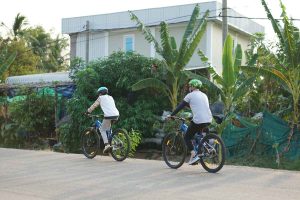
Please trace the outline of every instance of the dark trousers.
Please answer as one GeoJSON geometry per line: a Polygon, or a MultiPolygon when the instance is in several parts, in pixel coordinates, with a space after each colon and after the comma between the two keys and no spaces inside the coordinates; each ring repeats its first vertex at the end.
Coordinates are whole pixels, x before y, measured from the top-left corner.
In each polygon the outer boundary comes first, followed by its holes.
{"type": "Polygon", "coordinates": [[[210,124],[211,123],[207,123],[195,124],[192,120],[191,122],[184,137],[186,145],[187,145],[189,151],[192,151],[194,149],[193,146],[192,141],[191,141],[193,138],[195,134],[195,133],[199,132],[203,132],[203,129],[206,129],[210,124]]]}

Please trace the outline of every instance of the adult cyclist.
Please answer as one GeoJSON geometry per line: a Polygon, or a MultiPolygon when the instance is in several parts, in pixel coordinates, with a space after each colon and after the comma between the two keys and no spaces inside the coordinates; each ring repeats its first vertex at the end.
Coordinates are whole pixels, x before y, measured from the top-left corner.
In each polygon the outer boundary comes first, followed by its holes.
{"type": "Polygon", "coordinates": [[[169,117],[175,116],[178,112],[186,106],[190,106],[193,116],[193,117],[185,135],[184,134],[184,139],[189,151],[190,151],[191,155],[190,159],[188,164],[191,165],[195,163],[200,159],[199,157],[193,149],[195,149],[193,147],[192,140],[196,132],[205,128],[212,122],[212,114],[209,105],[209,103],[207,95],[199,90],[201,88],[202,84],[203,83],[199,80],[197,79],[193,79],[188,82],[189,88],[189,93],[185,96],[183,100],[176,108],[171,114],[169,117]]]}

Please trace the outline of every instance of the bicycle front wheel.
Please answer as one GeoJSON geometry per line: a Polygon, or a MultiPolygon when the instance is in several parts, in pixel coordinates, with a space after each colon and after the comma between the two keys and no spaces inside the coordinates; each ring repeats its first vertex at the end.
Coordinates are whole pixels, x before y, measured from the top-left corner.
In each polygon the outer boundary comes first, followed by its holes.
{"type": "Polygon", "coordinates": [[[187,149],[181,133],[173,134],[172,133],[167,135],[166,135],[164,139],[162,144],[162,148],[163,158],[167,165],[171,168],[176,169],[182,166],[182,165],[185,161],[187,149]]]}
{"type": "Polygon", "coordinates": [[[225,147],[224,143],[221,138],[217,135],[215,134],[207,134],[201,141],[199,145],[200,162],[203,168],[207,171],[211,173],[215,173],[219,171],[223,166],[225,162],[225,147]]]}
{"type": "Polygon", "coordinates": [[[83,154],[88,158],[92,159],[93,158],[96,156],[100,146],[100,138],[98,134],[95,129],[91,127],[91,128],[86,129],[83,133],[81,139],[81,146],[83,154]]]}
{"type": "Polygon", "coordinates": [[[128,134],[126,130],[122,129],[118,129],[112,134],[112,138],[111,143],[112,149],[111,154],[113,158],[117,161],[122,161],[126,159],[129,153],[130,149],[130,139],[128,134]]]}

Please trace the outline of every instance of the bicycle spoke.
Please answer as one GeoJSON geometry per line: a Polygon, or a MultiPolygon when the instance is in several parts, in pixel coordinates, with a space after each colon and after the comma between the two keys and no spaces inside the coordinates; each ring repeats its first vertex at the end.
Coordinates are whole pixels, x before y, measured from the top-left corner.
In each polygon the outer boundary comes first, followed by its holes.
{"type": "Polygon", "coordinates": [[[162,146],[163,152],[163,157],[167,165],[172,168],[178,168],[184,163],[186,154],[186,148],[185,144],[181,135],[177,134],[169,134],[164,138],[162,146]]]}
{"type": "Polygon", "coordinates": [[[96,155],[98,151],[100,140],[99,136],[94,129],[90,128],[90,129],[85,130],[82,136],[81,142],[82,150],[84,154],[87,158],[94,158],[96,155]]]}
{"type": "Polygon", "coordinates": [[[218,171],[223,167],[225,160],[225,147],[220,137],[214,134],[210,134],[203,138],[201,142],[200,155],[200,162],[204,169],[208,171],[208,172],[212,172],[214,173],[218,171]]]}
{"type": "Polygon", "coordinates": [[[126,131],[122,130],[123,129],[120,129],[116,130],[112,137],[111,145],[112,147],[112,156],[115,160],[119,161],[123,161],[128,156],[130,148],[130,142],[129,137],[126,131]]]}

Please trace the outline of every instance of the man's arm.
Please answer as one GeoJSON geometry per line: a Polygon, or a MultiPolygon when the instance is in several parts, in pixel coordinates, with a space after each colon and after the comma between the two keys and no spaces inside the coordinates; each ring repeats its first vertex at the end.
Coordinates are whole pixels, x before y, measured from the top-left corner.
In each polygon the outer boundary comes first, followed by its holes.
{"type": "Polygon", "coordinates": [[[184,108],[184,107],[189,105],[186,101],[182,101],[171,114],[171,116],[173,116],[177,114],[180,110],[184,108]]]}

